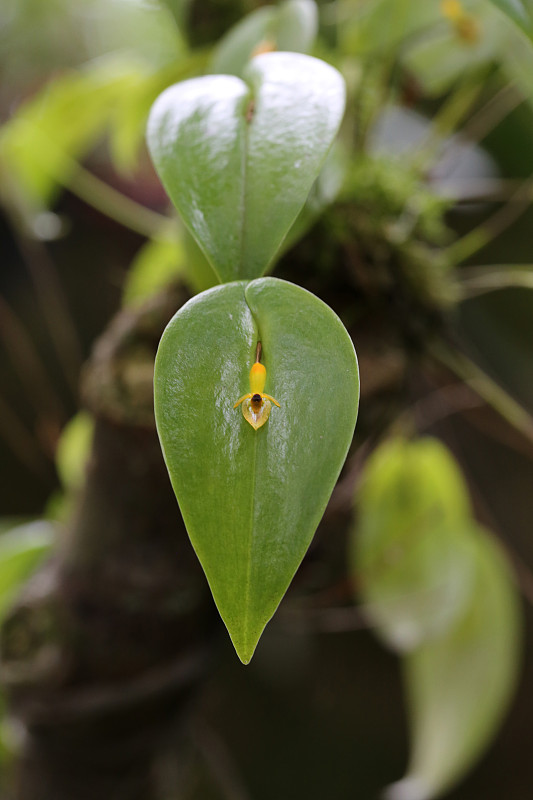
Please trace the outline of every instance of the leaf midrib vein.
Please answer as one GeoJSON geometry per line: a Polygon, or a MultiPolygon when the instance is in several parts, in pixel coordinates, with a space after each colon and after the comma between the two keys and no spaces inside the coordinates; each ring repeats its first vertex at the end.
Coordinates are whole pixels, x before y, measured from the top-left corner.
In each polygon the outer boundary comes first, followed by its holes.
{"type": "MultiPolygon", "coordinates": [[[[254,537],[255,501],[255,490],[257,479],[257,459],[258,431],[254,430],[254,439],[252,461],[252,477],[250,497],[250,520],[249,529],[248,560],[245,583],[244,616],[244,628],[246,639],[246,649],[248,649],[248,626],[250,606],[252,562],[252,557],[254,537]]],[[[257,341],[262,341],[258,320],[248,302],[246,294],[247,284],[244,288],[244,298],[252,317],[254,323],[257,341]]]]}

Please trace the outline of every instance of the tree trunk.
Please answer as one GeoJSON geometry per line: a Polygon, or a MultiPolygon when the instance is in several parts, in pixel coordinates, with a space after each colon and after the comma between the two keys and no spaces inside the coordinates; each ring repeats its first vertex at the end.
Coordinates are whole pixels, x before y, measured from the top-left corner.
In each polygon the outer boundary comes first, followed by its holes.
{"type": "Polygon", "coordinates": [[[165,468],[154,424],[152,398],[153,363],[157,343],[167,321],[186,298],[183,291],[160,297],[138,312],[121,312],[99,342],[82,380],[84,400],[95,419],[95,433],[84,486],[55,558],[34,577],[4,624],[2,639],[2,673],[14,715],[23,723],[27,734],[16,783],[16,800],[99,800],[116,797],[125,800],[156,800],[159,796],[154,766],[159,753],[179,730],[195,688],[205,672],[214,614],[206,582],[187,538],[165,468]]]}

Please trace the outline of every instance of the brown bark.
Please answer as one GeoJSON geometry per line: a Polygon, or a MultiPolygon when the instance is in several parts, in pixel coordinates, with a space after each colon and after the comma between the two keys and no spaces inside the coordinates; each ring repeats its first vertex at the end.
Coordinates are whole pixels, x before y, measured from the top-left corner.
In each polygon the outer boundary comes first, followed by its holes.
{"type": "Polygon", "coordinates": [[[121,313],[99,342],[84,375],[83,395],[95,418],[95,433],[85,484],[54,560],[33,578],[7,620],[2,633],[2,675],[14,715],[26,726],[27,738],[18,769],[16,800],[92,800],[115,797],[127,800],[158,798],[154,766],[158,754],[180,727],[207,662],[213,610],[206,583],[187,538],[162,457],[154,423],[152,405],[153,362],[157,343],[168,319],[186,298],[182,291],[158,298],[140,311],[121,313]]]}

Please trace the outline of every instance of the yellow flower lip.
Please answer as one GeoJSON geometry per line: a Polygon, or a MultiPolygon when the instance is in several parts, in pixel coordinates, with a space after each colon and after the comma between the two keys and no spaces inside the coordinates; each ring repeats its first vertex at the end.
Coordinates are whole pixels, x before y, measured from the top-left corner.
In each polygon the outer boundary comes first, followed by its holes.
{"type": "Polygon", "coordinates": [[[243,415],[247,422],[256,430],[264,425],[268,419],[270,414],[272,403],[278,407],[281,405],[271,396],[263,392],[266,381],[266,369],[260,361],[262,347],[261,342],[257,342],[256,359],[250,370],[249,376],[250,386],[250,392],[244,395],[234,404],[234,409],[241,405],[243,415]]]}

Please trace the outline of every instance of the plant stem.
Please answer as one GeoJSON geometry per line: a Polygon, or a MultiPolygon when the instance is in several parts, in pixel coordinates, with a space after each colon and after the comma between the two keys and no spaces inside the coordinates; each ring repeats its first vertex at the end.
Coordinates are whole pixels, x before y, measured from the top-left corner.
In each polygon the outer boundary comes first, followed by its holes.
{"type": "Polygon", "coordinates": [[[514,84],[510,83],[505,85],[483,106],[470,118],[461,131],[461,136],[471,141],[481,142],[503,119],[525,101],[524,96],[519,92],[514,84]]]}
{"type": "Polygon", "coordinates": [[[491,292],[509,288],[520,288],[533,289],[533,265],[497,265],[471,268],[462,271],[460,276],[459,301],[468,300],[491,292]]]}
{"type": "Polygon", "coordinates": [[[517,220],[524,211],[529,207],[533,191],[533,175],[519,186],[507,203],[486,220],[447,248],[445,254],[451,263],[458,264],[463,262],[487,245],[517,220]]]}
{"type": "Polygon", "coordinates": [[[66,188],[85,202],[115,221],[141,235],[149,238],[157,236],[161,237],[162,231],[172,222],[169,218],[143,206],[109,185],[78,164],[76,164],[74,169],[70,176],[61,181],[66,188]]]}
{"type": "Polygon", "coordinates": [[[491,407],[496,411],[512,426],[533,443],[533,417],[497,383],[464,354],[447,346],[443,341],[429,347],[430,354],[464,381],[471,388],[491,407]]]}

